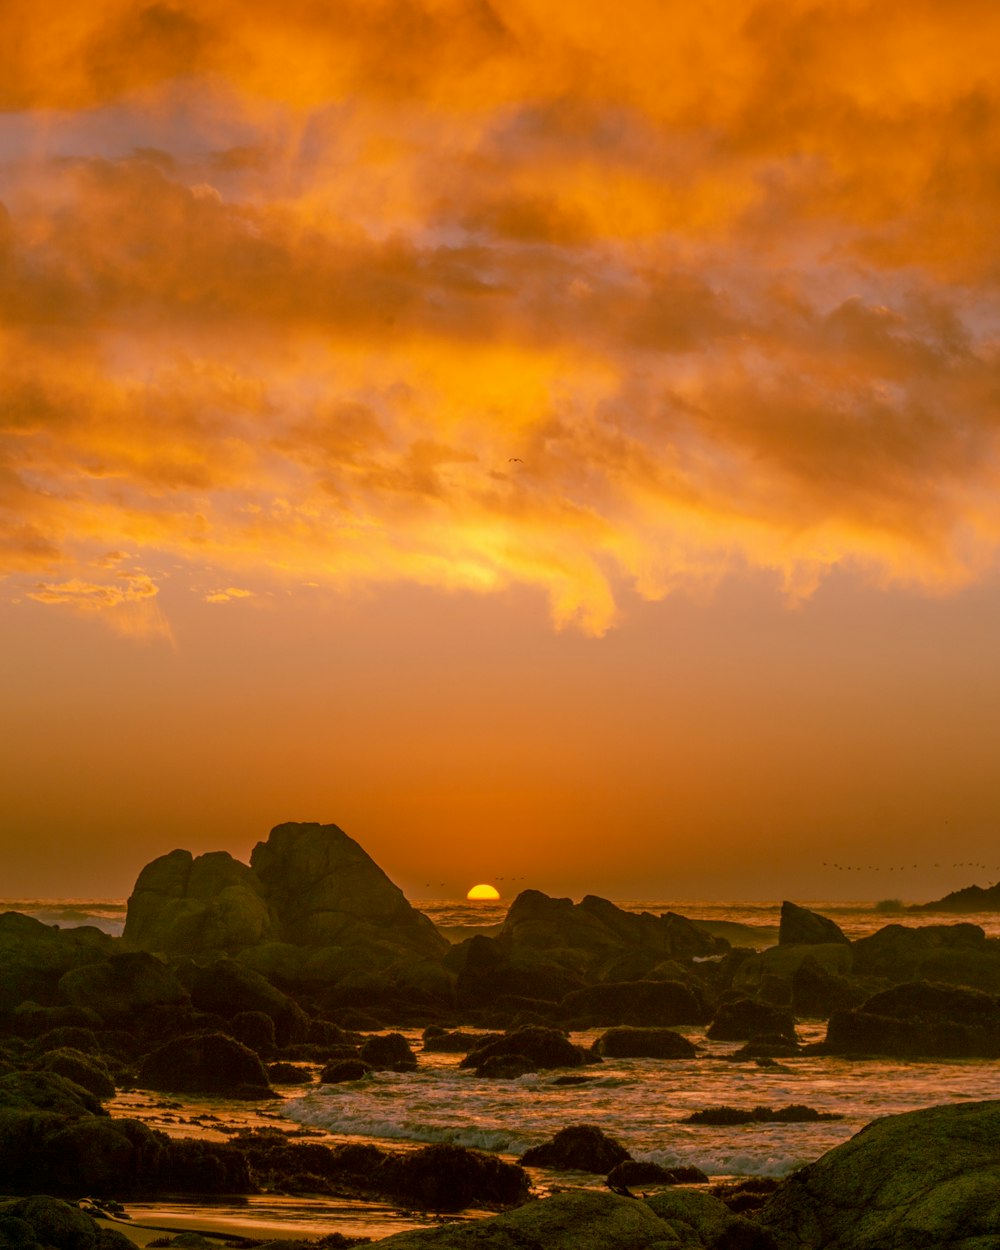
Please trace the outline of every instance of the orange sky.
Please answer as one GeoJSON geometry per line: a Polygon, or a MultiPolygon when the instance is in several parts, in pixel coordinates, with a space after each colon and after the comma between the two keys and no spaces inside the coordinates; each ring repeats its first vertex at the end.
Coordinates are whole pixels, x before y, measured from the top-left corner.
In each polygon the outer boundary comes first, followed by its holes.
{"type": "Polygon", "coordinates": [[[519,874],[546,890],[636,896],[923,896],[1000,873],[950,865],[987,859],[1000,825],[994,744],[1000,740],[998,406],[999,11],[989,3],[707,0],[698,6],[531,0],[162,0],[63,0],[53,9],[7,0],[0,24],[0,620],[3,630],[3,894],[123,893],[147,858],[177,845],[242,854],[281,819],[340,822],[415,896],[519,874]]]}

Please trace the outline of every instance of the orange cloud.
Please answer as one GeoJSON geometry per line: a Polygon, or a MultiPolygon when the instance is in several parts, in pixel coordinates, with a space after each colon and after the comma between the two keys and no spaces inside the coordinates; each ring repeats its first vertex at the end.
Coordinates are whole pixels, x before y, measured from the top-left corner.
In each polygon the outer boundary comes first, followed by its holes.
{"type": "Polygon", "coordinates": [[[1000,115],[989,47],[1000,18],[988,4],[712,4],[699,16],[647,0],[613,17],[595,0],[559,10],[534,0],[368,0],[326,12],[303,0],[276,9],[257,0],[67,3],[49,16],[14,0],[0,21],[14,69],[0,86],[7,162],[0,169],[0,565],[15,594],[93,614],[154,603],[135,586],[96,577],[109,550],[180,562],[197,597],[219,603],[282,581],[347,587],[400,580],[487,593],[523,583],[546,591],[554,619],[599,634],[613,623],[626,586],[650,597],[712,584],[735,567],[768,569],[795,596],[808,593],[832,566],[946,589],[992,568],[998,539],[996,218],[1000,115]]]}

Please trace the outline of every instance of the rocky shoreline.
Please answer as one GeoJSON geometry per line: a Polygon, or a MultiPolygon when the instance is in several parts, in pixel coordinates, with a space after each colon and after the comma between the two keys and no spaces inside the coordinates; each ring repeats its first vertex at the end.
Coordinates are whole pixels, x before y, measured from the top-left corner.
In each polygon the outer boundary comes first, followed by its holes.
{"type": "MultiPolygon", "coordinates": [[[[517,1162],[447,1144],[393,1151],[371,1144],[332,1143],[267,1122],[229,1132],[225,1141],[162,1132],[134,1116],[109,1115],[106,1103],[122,1091],[234,1100],[250,1109],[268,1105],[276,1090],[359,1080],[372,1071],[413,1071],[422,1055],[398,1030],[421,1029],[423,1052],[448,1051],[484,1079],[501,1082],[544,1069],[576,1082],[613,1055],[672,1062],[696,1051],[678,1027],[703,1026],[709,1038],[743,1043],[735,1058],[766,1065],[813,1053],[861,1057],[1000,1059],[1000,943],[972,924],[889,925],[851,942],[832,920],[788,902],[783,906],[777,945],[761,952],[737,946],[678,914],[634,914],[592,895],[577,903],[528,890],[517,896],[498,931],[450,944],[350,837],[333,825],[285,824],[254,849],[248,866],[219,851],[196,857],[179,849],[152,862],[138,877],[120,940],[91,929],[57,929],[11,911],[0,916],[0,1194],[0,1245],[82,1250],[122,1250],[118,1228],[96,1225],[79,1205],[178,1195],[281,1193],[370,1201],[433,1215],[496,1212],[485,1218],[392,1234],[384,1245],[528,1250],[697,1246],[728,1250],[904,1250],[928,1245],[976,1250],[999,1245],[1000,1102],[946,1106],[885,1118],[779,1184],[712,1189],[707,1178],[632,1160],[622,1146],[586,1123],[517,1162]],[[535,1197],[538,1168],[590,1172],[598,1188],[535,1197]],[[825,1040],[805,1045],[796,1026],[804,1019],[827,1021],[825,1040]],[[600,1031],[588,1048],[569,1039],[578,1030],[600,1031]]],[[[771,1122],[819,1114],[807,1107],[704,1108],[705,1123],[771,1122]]]]}

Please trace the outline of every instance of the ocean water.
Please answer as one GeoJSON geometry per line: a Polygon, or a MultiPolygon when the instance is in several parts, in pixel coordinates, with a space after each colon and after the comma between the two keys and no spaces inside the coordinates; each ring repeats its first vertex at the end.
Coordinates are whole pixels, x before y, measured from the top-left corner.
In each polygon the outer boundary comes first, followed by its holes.
{"type": "MultiPolygon", "coordinates": [[[[777,942],[781,901],[641,900],[612,900],[626,911],[662,914],[670,910],[692,919],[716,925],[736,925],[750,929],[744,944],[764,947],[777,942]]],[[[982,926],[990,938],[1000,936],[1000,913],[958,915],[949,912],[889,913],[876,910],[875,901],[795,900],[800,905],[834,919],[849,938],[863,937],[892,922],[913,926],[970,922],[982,926]]],[[[126,899],[0,899],[0,911],[19,911],[45,923],[68,927],[91,925],[117,937],[123,931],[126,914],[126,899]]],[[[413,901],[453,942],[471,934],[493,930],[501,924],[512,900],[472,902],[464,899],[420,900],[413,901]]]]}
{"type": "MultiPolygon", "coordinates": [[[[286,1094],[271,1114],[320,1130],[339,1141],[368,1141],[395,1146],[447,1141],[515,1157],[571,1123],[593,1123],[620,1139],[636,1157],[669,1165],[696,1165],[713,1177],[744,1175],[781,1176],[824,1153],[879,1116],[942,1103],[1000,1097],[1000,1063],[976,1061],[929,1062],[796,1057],[769,1068],[727,1059],[739,1046],[708,1041],[700,1028],[682,1030],[701,1050],[692,1060],[609,1060],[581,1071],[592,1079],[581,1085],[558,1086],[555,1073],[531,1074],[514,1081],[484,1081],[458,1068],[460,1056],[422,1052],[419,1031],[406,1031],[420,1062],[413,1074],[379,1073],[358,1082],[312,1088],[304,1094],[286,1094]],[[750,1109],[758,1105],[780,1106],[798,1102],[843,1118],[816,1123],[714,1127],[685,1125],[682,1121],[691,1111],[724,1105],[750,1109]]],[[[780,903],[624,900],[618,904],[629,910],[661,913],[670,910],[711,923],[742,927],[733,941],[763,947],[776,942],[780,903]]],[[[850,937],[864,936],[891,922],[918,925],[973,920],[992,936],[1000,936],[1000,917],[923,913],[894,915],[876,911],[872,902],[806,900],[803,904],[835,920],[850,937]]],[[[119,932],[125,919],[122,900],[14,900],[0,905],[59,925],[95,924],[109,933],[119,932]]],[[[454,941],[470,933],[495,930],[506,913],[508,902],[472,904],[462,900],[421,901],[420,908],[454,941]]],[[[812,1022],[798,1027],[803,1041],[822,1040],[826,1025],[812,1022]]],[[[582,1033],[573,1039],[588,1046],[597,1033],[582,1033]]]]}

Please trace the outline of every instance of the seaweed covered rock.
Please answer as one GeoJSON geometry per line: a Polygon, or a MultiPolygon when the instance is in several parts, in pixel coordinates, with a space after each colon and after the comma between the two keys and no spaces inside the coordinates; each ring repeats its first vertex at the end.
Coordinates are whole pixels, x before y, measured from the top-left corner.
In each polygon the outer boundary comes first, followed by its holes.
{"type": "Polygon", "coordinates": [[[556,1133],[550,1141],[529,1149],[521,1158],[522,1164],[559,1170],[569,1170],[605,1174],[617,1165],[631,1159],[631,1153],[615,1139],[606,1134],[596,1126],[582,1124],[568,1126],[556,1133]]]}
{"type": "Polygon", "coordinates": [[[137,1084],[142,1088],[168,1092],[225,1095],[239,1097],[266,1097],[271,1093],[266,1072],[258,1055],[226,1035],[219,1033],[187,1035],[169,1040],[142,1060],[137,1075],[137,1084]]]}
{"type": "Polygon", "coordinates": [[[114,949],[114,939],[93,927],[59,929],[17,912],[2,912],[0,916],[0,1012],[12,1011],[20,1004],[29,1001],[42,1007],[57,1006],[60,1000],[57,986],[61,977],[71,969],[105,959],[114,949]]]}
{"type": "MultiPolygon", "coordinates": [[[[756,1243],[710,1240],[709,1219],[703,1211],[700,1222],[707,1235],[703,1238],[698,1234],[698,1216],[687,1210],[688,1223],[662,1218],[653,1210],[653,1201],[639,1201],[609,1193],[582,1190],[562,1193],[491,1218],[396,1234],[379,1241],[380,1250],[474,1250],[666,1250],[673,1246],[689,1250],[702,1245],[717,1250],[774,1250],[769,1238],[756,1243]],[[685,1230],[683,1238],[675,1229],[679,1227],[685,1230]]],[[[711,1225],[711,1231],[723,1230],[726,1222],[718,1216],[711,1225]]],[[[734,1224],[737,1218],[722,1208],[734,1224]]],[[[717,1217],[713,1207],[710,1216],[717,1217]]]]}
{"type": "Polygon", "coordinates": [[[1000,1101],[934,1107],[879,1119],[814,1163],[792,1174],[763,1205],[756,1217],[782,1250],[841,1250],[912,1250],[923,1246],[936,1250],[993,1250],[1000,1242],[1000,1156],[995,1145],[1000,1138],[1000,1101]]]}
{"type": "Polygon", "coordinates": [[[67,972],[59,981],[59,993],[68,1004],[93,1011],[104,1023],[111,1025],[135,1026],[137,1015],[154,1009],[187,1007],[190,1003],[188,992],[170,968],[161,960],[146,952],[125,952],[115,954],[100,962],[86,965],[67,972]]]}
{"type": "Polygon", "coordinates": [[[115,1092],[115,1085],[107,1066],[98,1058],[84,1054],[76,1049],[65,1047],[52,1050],[45,1053],[40,1063],[41,1067],[65,1077],[87,1090],[100,1099],[112,1097],[115,1092]]]}
{"type": "Polygon", "coordinates": [[[525,1200],[529,1193],[529,1179],[522,1167],[508,1163],[492,1155],[447,1144],[435,1144],[415,1151],[390,1157],[380,1170],[378,1179],[381,1187],[395,1196],[396,1200],[425,1209],[446,1212],[457,1211],[473,1205],[494,1208],[514,1205],[525,1200]]]}

